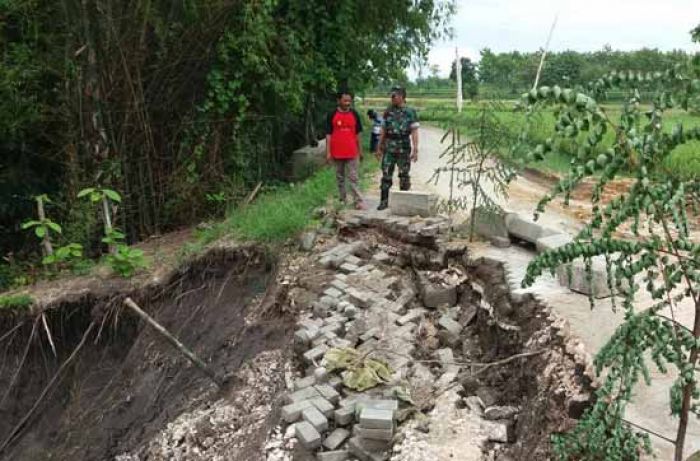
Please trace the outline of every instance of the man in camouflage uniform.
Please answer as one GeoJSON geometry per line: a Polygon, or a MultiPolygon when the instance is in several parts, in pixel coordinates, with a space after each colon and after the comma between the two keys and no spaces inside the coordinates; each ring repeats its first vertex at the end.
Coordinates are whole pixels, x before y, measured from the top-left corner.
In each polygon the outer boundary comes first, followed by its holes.
{"type": "Polygon", "coordinates": [[[401,87],[394,87],[391,91],[391,106],[384,113],[384,121],[377,154],[381,161],[382,169],[381,192],[381,198],[378,210],[382,210],[388,208],[388,199],[395,167],[398,165],[399,173],[398,172],[400,190],[410,190],[410,162],[417,162],[418,146],[418,129],[419,125],[417,113],[414,109],[406,106],[406,90],[401,87]]]}

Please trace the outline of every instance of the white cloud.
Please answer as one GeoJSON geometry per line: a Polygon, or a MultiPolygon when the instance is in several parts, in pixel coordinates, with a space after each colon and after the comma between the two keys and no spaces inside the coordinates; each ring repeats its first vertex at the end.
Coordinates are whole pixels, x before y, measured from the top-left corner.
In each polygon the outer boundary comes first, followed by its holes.
{"type": "Polygon", "coordinates": [[[478,50],[488,47],[497,52],[516,50],[530,52],[544,47],[554,16],[558,13],[558,21],[550,46],[551,50],[565,50],[590,51],[597,50],[609,43],[613,49],[630,50],[644,47],[664,50],[679,49],[690,51],[700,51],[700,46],[691,42],[689,31],[700,22],[700,6],[698,0],[589,0],[582,2],[567,0],[457,0],[458,11],[453,20],[455,35],[453,40],[436,44],[429,54],[429,63],[439,66],[442,75],[448,75],[454,56],[454,47],[459,46],[461,55],[478,60],[478,50]]]}

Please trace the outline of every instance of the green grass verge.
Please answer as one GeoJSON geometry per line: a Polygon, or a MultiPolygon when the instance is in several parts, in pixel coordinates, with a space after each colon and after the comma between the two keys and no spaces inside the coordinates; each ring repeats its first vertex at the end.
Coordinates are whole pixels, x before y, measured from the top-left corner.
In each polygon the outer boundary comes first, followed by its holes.
{"type": "Polygon", "coordinates": [[[0,309],[25,309],[31,306],[34,301],[32,297],[28,295],[24,294],[18,295],[0,295],[0,309]]]}

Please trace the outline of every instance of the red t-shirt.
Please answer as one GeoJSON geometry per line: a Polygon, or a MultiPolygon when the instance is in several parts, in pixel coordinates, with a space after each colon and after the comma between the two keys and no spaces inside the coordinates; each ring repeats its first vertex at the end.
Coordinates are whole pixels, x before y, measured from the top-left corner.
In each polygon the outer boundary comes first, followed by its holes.
{"type": "Polygon", "coordinates": [[[337,109],[328,115],[326,126],[326,132],[330,137],[330,148],[331,156],[336,159],[351,159],[358,156],[358,149],[357,134],[363,130],[359,116],[355,110],[351,109],[345,112],[337,109]]]}

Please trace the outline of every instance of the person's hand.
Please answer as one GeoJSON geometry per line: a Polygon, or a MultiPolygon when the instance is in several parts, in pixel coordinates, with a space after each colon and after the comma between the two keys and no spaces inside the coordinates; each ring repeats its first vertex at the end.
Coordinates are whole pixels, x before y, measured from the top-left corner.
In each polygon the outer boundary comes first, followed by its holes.
{"type": "Polygon", "coordinates": [[[380,147],[376,150],[375,154],[378,161],[381,161],[383,154],[383,149],[380,147]]]}
{"type": "Polygon", "coordinates": [[[413,149],[410,158],[410,160],[415,163],[418,159],[418,153],[417,149],[413,149]]]}
{"type": "Polygon", "coordinates": [[[327,163],[331,163],[332,157],[330,152],[327,152],[326,155],[326,161],[327,163]]]}

